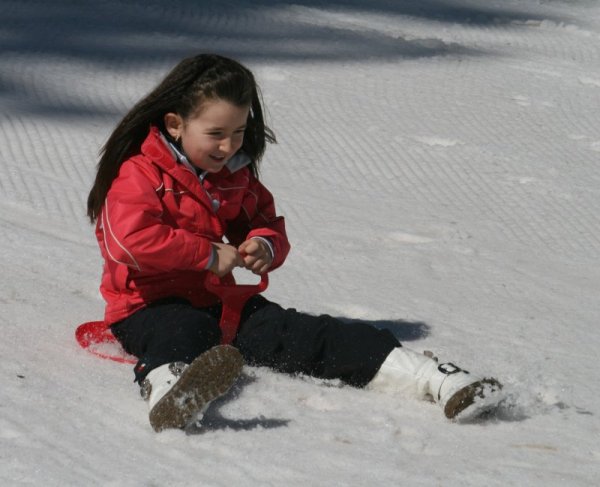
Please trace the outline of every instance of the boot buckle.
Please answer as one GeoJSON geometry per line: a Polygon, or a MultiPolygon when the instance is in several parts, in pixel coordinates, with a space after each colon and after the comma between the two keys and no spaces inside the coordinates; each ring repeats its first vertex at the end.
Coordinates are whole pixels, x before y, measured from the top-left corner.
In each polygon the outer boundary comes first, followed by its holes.
{"type": "Polygon", "coordinates": [[[454,364],[450,362],[446,363],[444,363],[439,365],[437,370],[446,375],[450,375],[461,372],[469,373],[454,364]]]}

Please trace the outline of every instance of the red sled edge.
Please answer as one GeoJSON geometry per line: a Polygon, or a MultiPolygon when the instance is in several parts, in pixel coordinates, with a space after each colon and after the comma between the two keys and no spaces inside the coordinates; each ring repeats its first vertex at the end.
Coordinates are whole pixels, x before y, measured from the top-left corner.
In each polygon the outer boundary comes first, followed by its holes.
{"type": "Polygon", "coordinates": [[[137,359],[125,352],[106,324],[102,321],[94,321],[84,323],[78,326],[75,332],[75,337],[78,343],[82,348],[95,355],[101,358],[110,360],[121,363],[132,364],[136,363],[137,359]],[[120,351],[120,354],[112,353],[98,349],[105,344],[112,345],[120,351]]]}

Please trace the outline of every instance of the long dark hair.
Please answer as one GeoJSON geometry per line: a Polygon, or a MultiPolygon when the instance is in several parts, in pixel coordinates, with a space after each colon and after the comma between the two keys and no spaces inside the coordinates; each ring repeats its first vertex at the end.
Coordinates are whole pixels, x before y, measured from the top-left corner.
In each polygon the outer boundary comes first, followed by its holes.
{"type": "Polygon", "coordinates": [[[87,202],[87,214],[92,223],[97,219],[109,189],[123,162],[133,155],[139,152],[151,125],[156,125],[165,133],[164,114],[171,112],[179,114],[184,120],[193,115],[203,101],[220,99],[238,106],[250,106],[250,110],[241,150],[251,158],[250,170],[258,177],[258,165],[266,148],[266,142],[275,142],[275,135],[264,123],[259,89],[251,72],[237,61],[214,54],[202,54],[182,60],[154,90],[136,104],[124,117],[116,127],[101,150],[96,177],[87,202]]]}

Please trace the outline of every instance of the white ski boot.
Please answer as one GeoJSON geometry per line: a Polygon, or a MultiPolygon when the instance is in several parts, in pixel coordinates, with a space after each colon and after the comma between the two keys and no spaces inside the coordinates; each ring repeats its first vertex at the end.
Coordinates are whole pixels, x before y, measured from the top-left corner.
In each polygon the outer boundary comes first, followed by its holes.
{"type": "Polygon", "coordinates": [[[404,347],[399,347],[392,350],[367,388],[392,393],[399,393],[410,394],[422,399],[431,398],[443,408],[446,417],[451,419],[456,418],[465,419],[479,415],[499,400],[496,393],[503,387],[496,379],[477,377],[451,363],[438,364],[437,359],[432,358],[429,354],[420,354],[404,347]]]}
{"type": "Polygon", "coordinates": [[[243,365],[243,359],[240,353],[236,348],[226,345],[220,345],[212,348],[199,356],[189,365],[182,362],[166,364],[150,371],[142,383],[141,388],[141,394],[149,403],[149,419],[154,430],[158,432],[168,428],[183,428],[205,411],[211,401],[226,393],[240,375],[243,365]]]}

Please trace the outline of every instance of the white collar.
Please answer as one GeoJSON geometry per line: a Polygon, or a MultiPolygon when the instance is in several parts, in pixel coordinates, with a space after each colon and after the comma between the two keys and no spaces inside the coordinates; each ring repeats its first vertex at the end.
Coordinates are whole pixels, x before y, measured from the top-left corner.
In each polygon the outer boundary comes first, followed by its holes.
{"type": "MultiPolygon", "coordinates": [[[[251,159],[245,152],[239,151],[227,162],[226,166],[231,174],[249,165],[252,161],[251,159]]],[[[161,133],[159,134],[165,144],[171,151],[173,156],[181,163],[197,175],[199,170],[193,166],[182,152],[161,133]]],[[[202,171],[198,176],[202,182],[208,172],[202,171]]]]}

